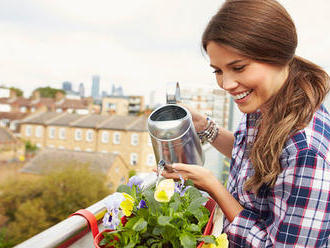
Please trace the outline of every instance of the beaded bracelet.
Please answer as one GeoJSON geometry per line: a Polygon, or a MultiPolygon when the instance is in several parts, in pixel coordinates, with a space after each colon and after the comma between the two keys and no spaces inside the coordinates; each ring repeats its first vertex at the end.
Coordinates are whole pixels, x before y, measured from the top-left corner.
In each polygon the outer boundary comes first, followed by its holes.
{"type": "Polygon", "coordinates": [[[213,120],[208,117],[207,118],[208,123],[206,128],[202,131],[197,133],[200,139],[202,144],[205,144],[206,142],[213,143],[217,136],[219,131],[219,127],[218,126],[213,120]]]}

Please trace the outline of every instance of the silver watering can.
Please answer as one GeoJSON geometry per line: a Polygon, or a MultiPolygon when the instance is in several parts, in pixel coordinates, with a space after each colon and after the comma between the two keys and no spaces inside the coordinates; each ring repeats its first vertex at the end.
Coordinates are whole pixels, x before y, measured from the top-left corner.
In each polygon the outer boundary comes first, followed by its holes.
{"type": "Polygon", "coordinates": [[[179,83],[176,83],[176,87],[171,87],[168,84],[167,91],[167,104],[164,105],[154,110],[150,115],[148,119],[148,130],[150,135],[157,164],[165,162],[165,164],[180,163],[202,165],[204,164],[204,154],[202,149],[200,140],[195,130],[190,112],[185,108],[176,104],[176,103],[180,98],[180,92],[179,83]]]}

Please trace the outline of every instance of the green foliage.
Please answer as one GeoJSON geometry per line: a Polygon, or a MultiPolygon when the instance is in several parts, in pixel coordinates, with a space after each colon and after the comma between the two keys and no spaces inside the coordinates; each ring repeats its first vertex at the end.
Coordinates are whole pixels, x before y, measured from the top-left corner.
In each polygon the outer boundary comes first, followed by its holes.
{"type": "Polygon", "coordinates": [[[15,91],[17,96],[19,96],[17,97],[23,96],[23,91],[20,89],[15,87],[11,87],[8,89],[15,91]]]}
{"type": "Polygon", "coordinates": [[[136,175],[136,171],[134,170],[130,170],[129,173],[129,178],[135,176],[136,175]]]}
{"type": "Polygon", "coordinates": [[[110,193],[104,183],[104,176],[90,171],[87,166],[69,166],[61,170],[53,172],[37,180],[9,180],[0,186],[0,214],[7,216],[9,220],[5,233],[0,234],[0,248],[11,247],[16,244],[21,242],[68,217],[71,214],[79,209],[88,207],[103,198],[110,193]]]}
{"type": "Polygon", "coordinates": [[[26,152],[35,152],[38,148],[37,146],[33,144],[29,141],[25,141],[25,146],[26,152]]]}
{"type": "Polygon", "coordinates": [[[215,243],[215,236],[202,236],[203,230],[209,218],[210,213],[203,205],[208,199],[204,197],[195,187],[189,187],[183,195],[179,192],[175,192],[168,202],[159,202],[154,199],[155,185],[148,187],[142,191],[134,184],[132,188],[122,184],[117,191],[123,193],[127,193],[134,198],[134,203],[133,212],[125,225],[119,224],[116,231],[105,233],[100,245],[104,245],[112,246],[116,248],[123,247],[168,247],[177,248],[181,247],[188,248],[196,248],[198,242],[205,241],[205,243],[215,243]],[[146,203],[148,208],[137,208],[138,204],[143,199],[146,203]]]}
{"type": "Polygon", "coordinates": [[[57,93],[57,92],[61,92],[61,93],[65,94],[65,91],[61,90],[62,89],[57,89],[49,87],[40,87],[35,90],[38,91],[39,91],[41,97],[51,98],[55,98],[55,97],[57,93]]]}

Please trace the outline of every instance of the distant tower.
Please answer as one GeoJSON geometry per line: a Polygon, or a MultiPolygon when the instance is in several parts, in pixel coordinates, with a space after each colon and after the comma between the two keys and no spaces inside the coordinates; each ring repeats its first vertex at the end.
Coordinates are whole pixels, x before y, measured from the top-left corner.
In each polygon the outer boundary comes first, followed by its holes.
{"type": "Polygon", "coordinates": [[[80,97],[84,97],[85,95],[85,91],[84,84],[82,83],[80,83],[79,88],[79,95],[80,97]]]}
{"type": "Polygon", "coordinates": [[[117,89],[117,95],[119,96],[123,96],[124,94],[122,86],[119,86],[117,89]]]}
{"type": "Polygon", "coordinates": [[[68,81],[66,81],[62,83],[62,89],[67,92],[73,91],[72,90],[72,83],[68,81]]]}
{"type": "Polygon", "coordinates": [[[94,99],[95,99],[99,98],[99,94],[100,82],[100,77],[98,75],[94,75],[92,78],[92,83],[91,94],[94,99]]]}

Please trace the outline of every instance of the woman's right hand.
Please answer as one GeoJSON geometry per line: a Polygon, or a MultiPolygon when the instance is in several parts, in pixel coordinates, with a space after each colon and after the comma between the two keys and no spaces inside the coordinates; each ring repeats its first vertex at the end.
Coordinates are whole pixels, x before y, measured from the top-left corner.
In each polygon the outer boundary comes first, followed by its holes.
{"type": "Polygon", "coordinates": [[[193,108],[184,104],[179,104],[182,106],[187,109],[188,109],[192,116],[192,121],[193,121],[196,132],[200,132],[206,129],[208,121],[207,122],[206,116],[192,109],[193,108]]]}

